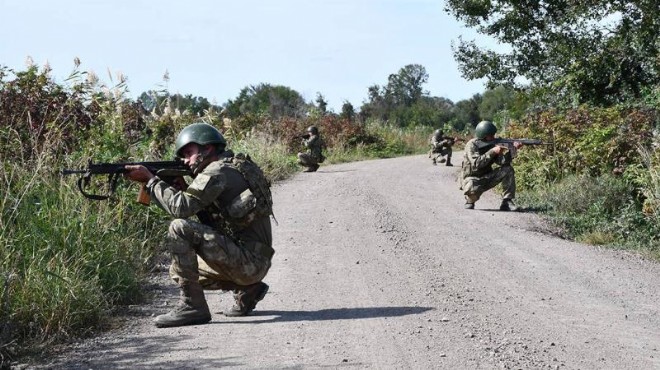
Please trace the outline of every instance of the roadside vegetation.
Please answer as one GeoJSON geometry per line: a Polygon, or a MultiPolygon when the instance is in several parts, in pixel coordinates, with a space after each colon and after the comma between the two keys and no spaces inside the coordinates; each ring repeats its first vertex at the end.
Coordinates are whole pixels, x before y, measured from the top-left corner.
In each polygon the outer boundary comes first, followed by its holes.
{"type": "MultiPolygon", "coordinates": [[[[326,147],[327,163],[425,153],[433,127],[420,125],[397,126],[376,119],[360,120],[348,106],[339,114],[323,111],[312,103],[305,103],[292,89],[262,85],[259,90],[251,88],[224,107],[211,105],[203,98],[170,95],[165,91],[150,91],[135,101],[129,98],[124,76],[119,76],[106,85],[92,73],[76,69],[63,84],[53,80],[48,69],[30,65],[23,72],[0,68],[0,158],[3,169],[0,178],[0,361],[4,367],[19,355],[45,349],[54,344],[93,333],[108,326],[114,313],[123,306],[144,300],[143,284],[148,274],[156,267],[155,258],[163,253],[160,243],[165,237],[167,217],[155,207],[144,207],[135,202],[137,188],[120,179],[115,194],[108,201],[92,201],[82,196],[77,187],[78,175],[62,176],[62,169],[84,169],[88,162],[120,162],[172,159],[172,146],[179,131],[192,122],[203,121],[222,129],[231,150],[250,154],[272,181],[282,180],[301,170],[296,161],[296,153],[302,149],[299,137],[311,124],[320,128],[326,147]],[[284,104],[276,105],[267,100],[275,91],[294,98],[296,102],[274,99],[284,104]],[[235,116],[228,113],[238,105],[243,106],[235,116]],[[263,108],[258,103],[262,97],[260,89],[265,89],[263,108]],[[290,112],[279,108],[295,106],[290,112]]],[[[107,194],[107,178],[99,175],[89,186],[97,194],[107,194]]]]}
{"type": "MultiPolygon", "coordinates": [[[[459,102],[431,95],[422,88],[429,78],[423,65],[411,64],[388,76],[385,84],[369,86],[360,108],[344,101],[339,112],[331,111],[321,92],[310,102],[291,88],[264,83],[243,88],[234,99],[217,106],[203,97],[170,93],[166,90],[146,91],[133,101],[124,76],[114,76],[104,83],[92,72],[83,72],[77,59],[71,76],[61,83],[53,80],[48,66],[38,67],[30,63],[22,72],[0,66],[0,273],[0,369],[19,356],[104,329],[120,307],[141,302],[145,278],[155,267],[167,218],[156,207],[143,207],[134,201],[138,189],[120,180],[114,196],[108,201],[89,201],[78,192],[75,176],[61,176],[62,168],[84,168],[90,160],[101,162],[156,160],[172,158],[172,144],[178,132],[191,122],[204,121],[221,129],[233,150],[250,154],[274,182],[299,171],[295,159],[301,143],[297,138],[310,124],[318,127],[325,142],[326,164],[427,153],[429,135],[439,127],[448,135],[469,138],[475,125],[483,119],[494,121],[503,137],[539,138],[554,145],[522,148],[515,162],[519,202],[528,209],[542,212],[561,229],[561,236],[608,247],[629,249],[660,260],[660,163],[658,127],[660,123],[660,43],[660,14],[655,1],[593,1],[588,6],[552,1],[522,7],[510,1],[471,3],[447,0],[446,11],[465,24],[510,46],[509,53],[496,53],[464,39],[454,44],[454,54],[465,79],[486,78],[489,89],[459,102]]],[[[99,178],[90,186],[104,193],[107,179],[99,178]]]]}

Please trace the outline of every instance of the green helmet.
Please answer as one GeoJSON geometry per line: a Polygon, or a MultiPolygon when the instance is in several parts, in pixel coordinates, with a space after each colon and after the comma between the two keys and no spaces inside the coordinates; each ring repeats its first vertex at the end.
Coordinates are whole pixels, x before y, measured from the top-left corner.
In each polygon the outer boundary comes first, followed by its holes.
{"type": "Polygon", "coordinates": [[[434,137],[438,138],[442,137],[443,133],[444,132],[440,129],[438,129],[434,131],[434,137]]]}
{"type": "Polygon", "coordinates": [[[477,124],[477,125],[475,129],[475,137],[479,139],[484,139],[486,136],[493,135],[497,132],[497,127],[490,121],[482,121],[477,124]]]}
{"type": "Polygon", "coordinates": [[[311,133],[313,135],[318,135],[318,128],[314,126],[310,126],[307,128],[307,132],[311,133]]]}
{"type": "Polygon", "coordinates": [[[191,143],[194,143],[200,145],[216,144],[219,148],[224,150],[227,143],[222,134],[214,127],[205,123],[197,122],[199,123],[194,123],[184,128],[179,134],[175,142],[175,152],[177,156],[181,156],[180,152],[182,148],[191,143]]]}

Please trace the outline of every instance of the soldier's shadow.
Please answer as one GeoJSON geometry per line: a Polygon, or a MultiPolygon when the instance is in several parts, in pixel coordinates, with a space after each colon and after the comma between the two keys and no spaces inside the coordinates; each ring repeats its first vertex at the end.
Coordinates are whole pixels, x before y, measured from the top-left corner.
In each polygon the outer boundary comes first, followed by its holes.
{"type": "Polygon", "coordinates": [[[320,169],[315,172],[316,173],[336,173],[353,172],[357,170],[326,170],[320,169]]]}
{"type": "Polygon", "coordinates": [[[501,210],[498,208],[487,208],[479,209],[475,208],[476,211],[489,212],[496,212],[517,213],[538,213],[547,210],[546,208],[540,207],[522,207],[514,211],[505,211],[501,210]]]}
{"type": "Polygon", "coordinates": [[[240,320],[222,321],[214,321],[213,324],[234,323],[239,323],[244,324],[289,322],[304,321],[348,320],[373,318],[396,317],[419,314],[435,309],[431,307],[363,307],[359,308],[344,308],[324,309],[312,311],[291,311],[277,310],[255,311],[248,316],[252,320],[245,320],[246,318],[240,320]]]}

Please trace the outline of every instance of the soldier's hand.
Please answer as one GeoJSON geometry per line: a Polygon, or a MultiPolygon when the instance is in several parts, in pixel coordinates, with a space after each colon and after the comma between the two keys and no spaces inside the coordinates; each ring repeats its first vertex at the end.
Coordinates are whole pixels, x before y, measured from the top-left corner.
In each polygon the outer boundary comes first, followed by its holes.
{"type": "Polygon", "coordinates": [[[188,185],[183,177],[179,176],[179,177],[174,178],[171,185],[177,190],[179,191],[183,191],[187,189],[188,185]]]}
{"type": "Polygon", "coordinates": [[[517,149],[518,149],[524,145],[522,143],[518,141],[514,141],[513,146],[517,149]]]}
{"type": "Polygon", "coordinates": [[[491,149],[494,155],[500,155],[502,153],[503,149],[501,146],[497,145],[491,149]]]}
{"type": "Polygon", "coordinates": [[[148,181],[155,176],[144,166],[142,165],[126,165],[125,168],[127,171],[123,176],[133,181],[144,183],[148,182],[148,181]]]}

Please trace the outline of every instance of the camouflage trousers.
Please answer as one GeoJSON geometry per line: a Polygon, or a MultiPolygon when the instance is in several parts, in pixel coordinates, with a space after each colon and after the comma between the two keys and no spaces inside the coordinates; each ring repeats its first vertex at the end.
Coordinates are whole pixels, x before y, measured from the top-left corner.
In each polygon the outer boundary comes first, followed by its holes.
{"type": "Polygon", "coordinates": [[[439,148],[433,148],[429,151],[429,155],[428,155],[433,161],[437,161],[439,157],[447,156],[447,160],[450,160],[452,155],[452,148],[450,147],[443,147],[439,148]]]}
{"type": "Polygon", "coordinates": [[[172,258],[172,262],[169,273],[172,279],[180,285],[190,281],[199,281],[203,288],[209,290],[221,289],[226,290],[231,290],[259,282],[265,277],[271,265],[270,259],[256,253],[252,250],[238,245],[231,239],[210,227],[200,223],[183,219],[174,219],[168,229],[167,246],[172,258]]]}
{"type": "Polygon", "coordinates": [[[299,153],[297,154],[298,160],[298,164],[303,165],[301,166],[309,167],[313,166],[318,165],[318,158],[315,157],[308,153],[299,153]]]}
{"type": "Polygon", "coordinates": [[[502,183],[503,190],[502,199],[514,199],[516,186],[515,181],[515,172],[512,166],[506,166],[500,167],[485,175],[480,177],[467,177],[462,180],[462,187],[466,200],[470,203],[476,202],[484,192],[493,188],[500,183],[502,183]]]}

